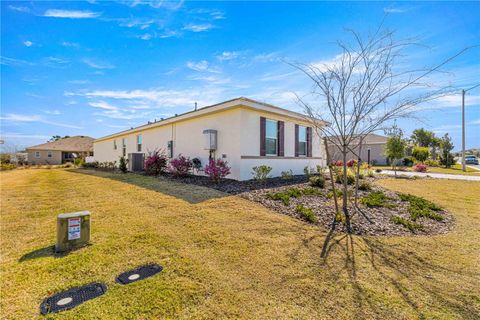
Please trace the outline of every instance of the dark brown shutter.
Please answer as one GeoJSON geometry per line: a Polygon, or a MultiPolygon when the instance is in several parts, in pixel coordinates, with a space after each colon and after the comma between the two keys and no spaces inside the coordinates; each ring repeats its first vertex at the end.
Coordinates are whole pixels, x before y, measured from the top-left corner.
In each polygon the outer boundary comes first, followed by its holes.
{"type": "Polygon", "coordinates": [[[282,121],[278,121],[278,156],[284,157],[284,122],[282,121]]]}
{"type": "Polygon", "coordinates": [[[295,124],[295,147],[294,145],[295,149],[295,157],[298,157],[299,153],[298,155],[299,145],[299,125],[297,124],[295,124]]]}
{"type": "Polygon", "coordinates": [[[266,118],[264,117],[260,117],[260,156],[265,156],[266,154],[266,144],[265,146],[266,138],[266,118]]]}
{"type": "Polygon", "coordinates": [[[307,127],[306,129],[307,137],[307,157],[312,157],[312,129],[311,127],[307,127]]]}

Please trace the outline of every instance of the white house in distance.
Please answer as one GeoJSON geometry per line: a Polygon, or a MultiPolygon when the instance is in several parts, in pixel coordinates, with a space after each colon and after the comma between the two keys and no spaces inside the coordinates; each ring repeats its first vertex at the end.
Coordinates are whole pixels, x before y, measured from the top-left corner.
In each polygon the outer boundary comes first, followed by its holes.
{"type": "Polygon", "coordinates": [[[146,154],[154,150],[165,150],[170,157],[181,155],[200,159],[203,167],[208,164],[209,158],[221,158],[228,161],[232,173],[226,178],[247,180],[252,178],[252,167],[263,165],[272,166],[271,176],[280,176],[282,171],[292,170],[294,174],[303,174],[305,166],[314,168],[318,165],[326,166],[325,151],[320,138],[304,115],[261,102],[241,97],[158,121],[96,139],[94,143],[95,162],[118,161],[121,156],[131,156],[137,153],[146,154]]]}

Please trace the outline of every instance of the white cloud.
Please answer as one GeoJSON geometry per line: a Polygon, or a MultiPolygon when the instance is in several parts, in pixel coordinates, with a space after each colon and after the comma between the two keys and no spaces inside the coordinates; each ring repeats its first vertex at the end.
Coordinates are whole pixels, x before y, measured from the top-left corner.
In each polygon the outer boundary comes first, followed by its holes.
{"type": "Polygon", "coordinates": [[[188,61],[186,65],[189,69],[200,72],[220,73],[220,71],[219,69],[214,67],[210,67],[209,63],[205,60],[201,60],[203,61],[196,62],[188,61]]]}
{"type": "Polygon", "coordinates": [[[149,40],[153,38],[153,35],[149,33],[145,33],[145,34],[138,36],[139,39],[148,41],[149,40]]]}
{"type": "Polygon", "coordinates": [[[209,23],[204,23],[206,24],[191,24],[184,26],[183,30],[186,30],[194,32],[204,32],[214,28],[214,25],[213,25],[209,23]]]}
{"type": "Polygon", "coordinates": [[[28,40],[24,41],[23,44],[27,47],[31,47],[33,44],[34,43],[28,40]]]}
{"type": "Polygon", "coordinates": [[[61,115],[62,113],[58,110],[46,110],[44,111],[46,114],[53,115],[61,115]]]}
{"type": "Polygon", "coordinates": [[[277,52],[274,52],[270,53],[264,53],[254,56],[253,60],[256,62],[274,62],[279,60],[277,52]]]}
{"type": "Polygon", "coordinates": [[[89,80],[71,80],[69,81],[68,82],[68,83],[73,84],[86,84],[90,82],[89,80]]]}
{"type": "Polygon", "coordinates": [[[218,55],[217,58],[218,59],[222,61],[231,60],[238,58],[241,54],[240,52],[234,51],[225,51],[218,55]]]}
{"type": "Polygon", "coordinates": [[[214,85],[230,83],[232,81],[230,80],[232,79],[228,78],[219,77],[215,75],[206,75],[208,76],[200,75],[192,75],[187,78],[190,80],[195,80],[207,82],[214,85]]]}
{"type": "Polygon", "coordinates": [[[98,12],[85,11],[77,10],[68,10],[52,9],[48,9],[43,15],[43,16],[47,17],[64,18],[77,19],[92,18],[96,18],[98,17],[102,14],[98,12]]]}
{"type": "Polygon", "coordinates": [[[68,124],[50,121],[44,118],[43,116],[39,115],[30,115],[12,114],[8,114],[4,117],[0,117],[0,119],[7,122],[8,123],[14,123],[31,122],[35,122],[47,124],[55,126],[70,128],[78,129],[82,129],[82,127],[77,126],[68,124]]]}
{"type": "Polygon", "coordinates": [[[111,105],[103,101],[98,101],[100,102],[90,102],[89,105],[95,108],[97,108],[107,110],[119,110],[119,108],[111,105]]]}
{"type": "Polygon", "coordinates": [[[43,59],[43,63],[47,66],[57,68],[63,68],[67,66],[70,62],[68,59],[57,57],[50,56],[43,59]]]}
{"type": "Polygon", "coordinates": [[[121,19],[119,25],[122,26],[126,27],[131,28],[137,27],[142,30],[149,28],[152,23],[156,22],[152,19],[140,19],[136,18],[132,19],[130,18],[126,18],[128,19],[121,19]]]}
{"type": "Polygon", "coordinates": [[[169,10],[177,10],[182,7],[184,1],[183,0],[177,1],[173,1],[153,0],[149,1],[143,0],[134,0],[132,1],[122,1],[119,3],[125,4],[131,7],[135,7],[139,5],[146,5],[156,9],[161,8],[163,8],[169,10]]]}
{"type": "Polygon", "coordinates": [[[0,59],[0,64],[4,65],[13,66],[21,66],[30,65],[34,65],[34,63],[27,61],[19,59],[12,58],[1,56],[0,59]]]}
{"type": "Polygon", "coordinates": [[[397,8],[391,7],[387,7],[383,9],[384,13],[403,13],[407,11],[406,9],[397,8]]]}
{"type": "Polygon", "coordinates": [[[8,8],[15,11],[22,12],[26,13],[30,11],[31,10],[27,7],[23,6],[17,6],[9,5],[8,8]]]}
{"type": "Polygon", "coordinates": [[[81,61],[86,64],[90,67],[96,69],[111,69],[115,68],[115,66],[108,63],[104,63],[85,58],[81,61]]]}
{"type": "Polygon", "coordinates": [[[63,41],[61,44],[62,46],[67,47],[79,48],[81,46],[77,43],[73,42],[63,41]]]}

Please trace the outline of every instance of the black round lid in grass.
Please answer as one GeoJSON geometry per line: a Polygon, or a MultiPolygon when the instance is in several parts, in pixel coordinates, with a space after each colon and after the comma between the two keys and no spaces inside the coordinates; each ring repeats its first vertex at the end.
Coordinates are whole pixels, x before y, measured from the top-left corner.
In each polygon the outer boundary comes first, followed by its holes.
{"type": "Polygon", "coordinates": [[[150,265],[145,265],[129,271],[127,271],[117,276],[116,282],[122,284],[127,284],[147,278],[152,276],[162,271],[163,267],[157,264],[148,264],[150,265]]]}
{"type": "Polygon", "coordinates": [[[92,283],[84,286],[78,287],[73,288],[56,294],[52,296],[47,298],[42,302],[40,306],[40,310],[41,314],[45,315],[49,313],[59,312],[65,310],[70,309],[79,305],[86,301],[93,299],[102,295],[107,291],[106,285],[102,283],[92,283]]]}

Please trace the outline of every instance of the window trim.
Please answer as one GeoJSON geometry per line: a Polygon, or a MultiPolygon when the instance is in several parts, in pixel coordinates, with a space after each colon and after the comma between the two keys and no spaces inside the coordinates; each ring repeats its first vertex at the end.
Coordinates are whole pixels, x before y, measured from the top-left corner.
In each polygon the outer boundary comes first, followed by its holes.
{"type": "Polygon", "coordinates": [[[126,138],[122,138],[122,156],[125,157],[126,155],[126,138]]]}
{"type": "Polygon", "coordinates": [[[47,158],[53,158],[53,152],[51,151],[47,151],[47,158]]]}
{"type": "Polygon", "coordinates": [[[41,151],[35,151],[35,158],[40,158],[41,157],[40,152],[41,151]]]}
{"type": "Polygon", "coordinates": [[[279,145],[278,147],[279,141],[278,122],[278,120],[270,119],[267,118],[265,121],[265,156],[278,156],[279,150],[279,145]],[[268,153],[267,146],[267,139],[275,139],[275,153],[268,153]],[[268,135],[268,125],[269,121],[271,123],[273,122],[276,129],[276,136],[274,137],[268,135]]]}
{"type": "Polygon", "coordinates": [[[307,127],[300,125],[298,125],[298,149],[297,151],[298,157],[307,157],[308,155],[308,131],[307,127]],[[300,147],[301,143],[305,143],[305,153],[300,153],[300,147]],[[300,135],[301,130],[304,130],[305,135],[305,139],[304,141],[300,139],[301,133],[300,135]]]}
{"type": "Polygon", "coordinates": [[[137,146],[137,152],[142,152],[143,137],[142,134],[140,134],[136,136],[137,146]]]}

